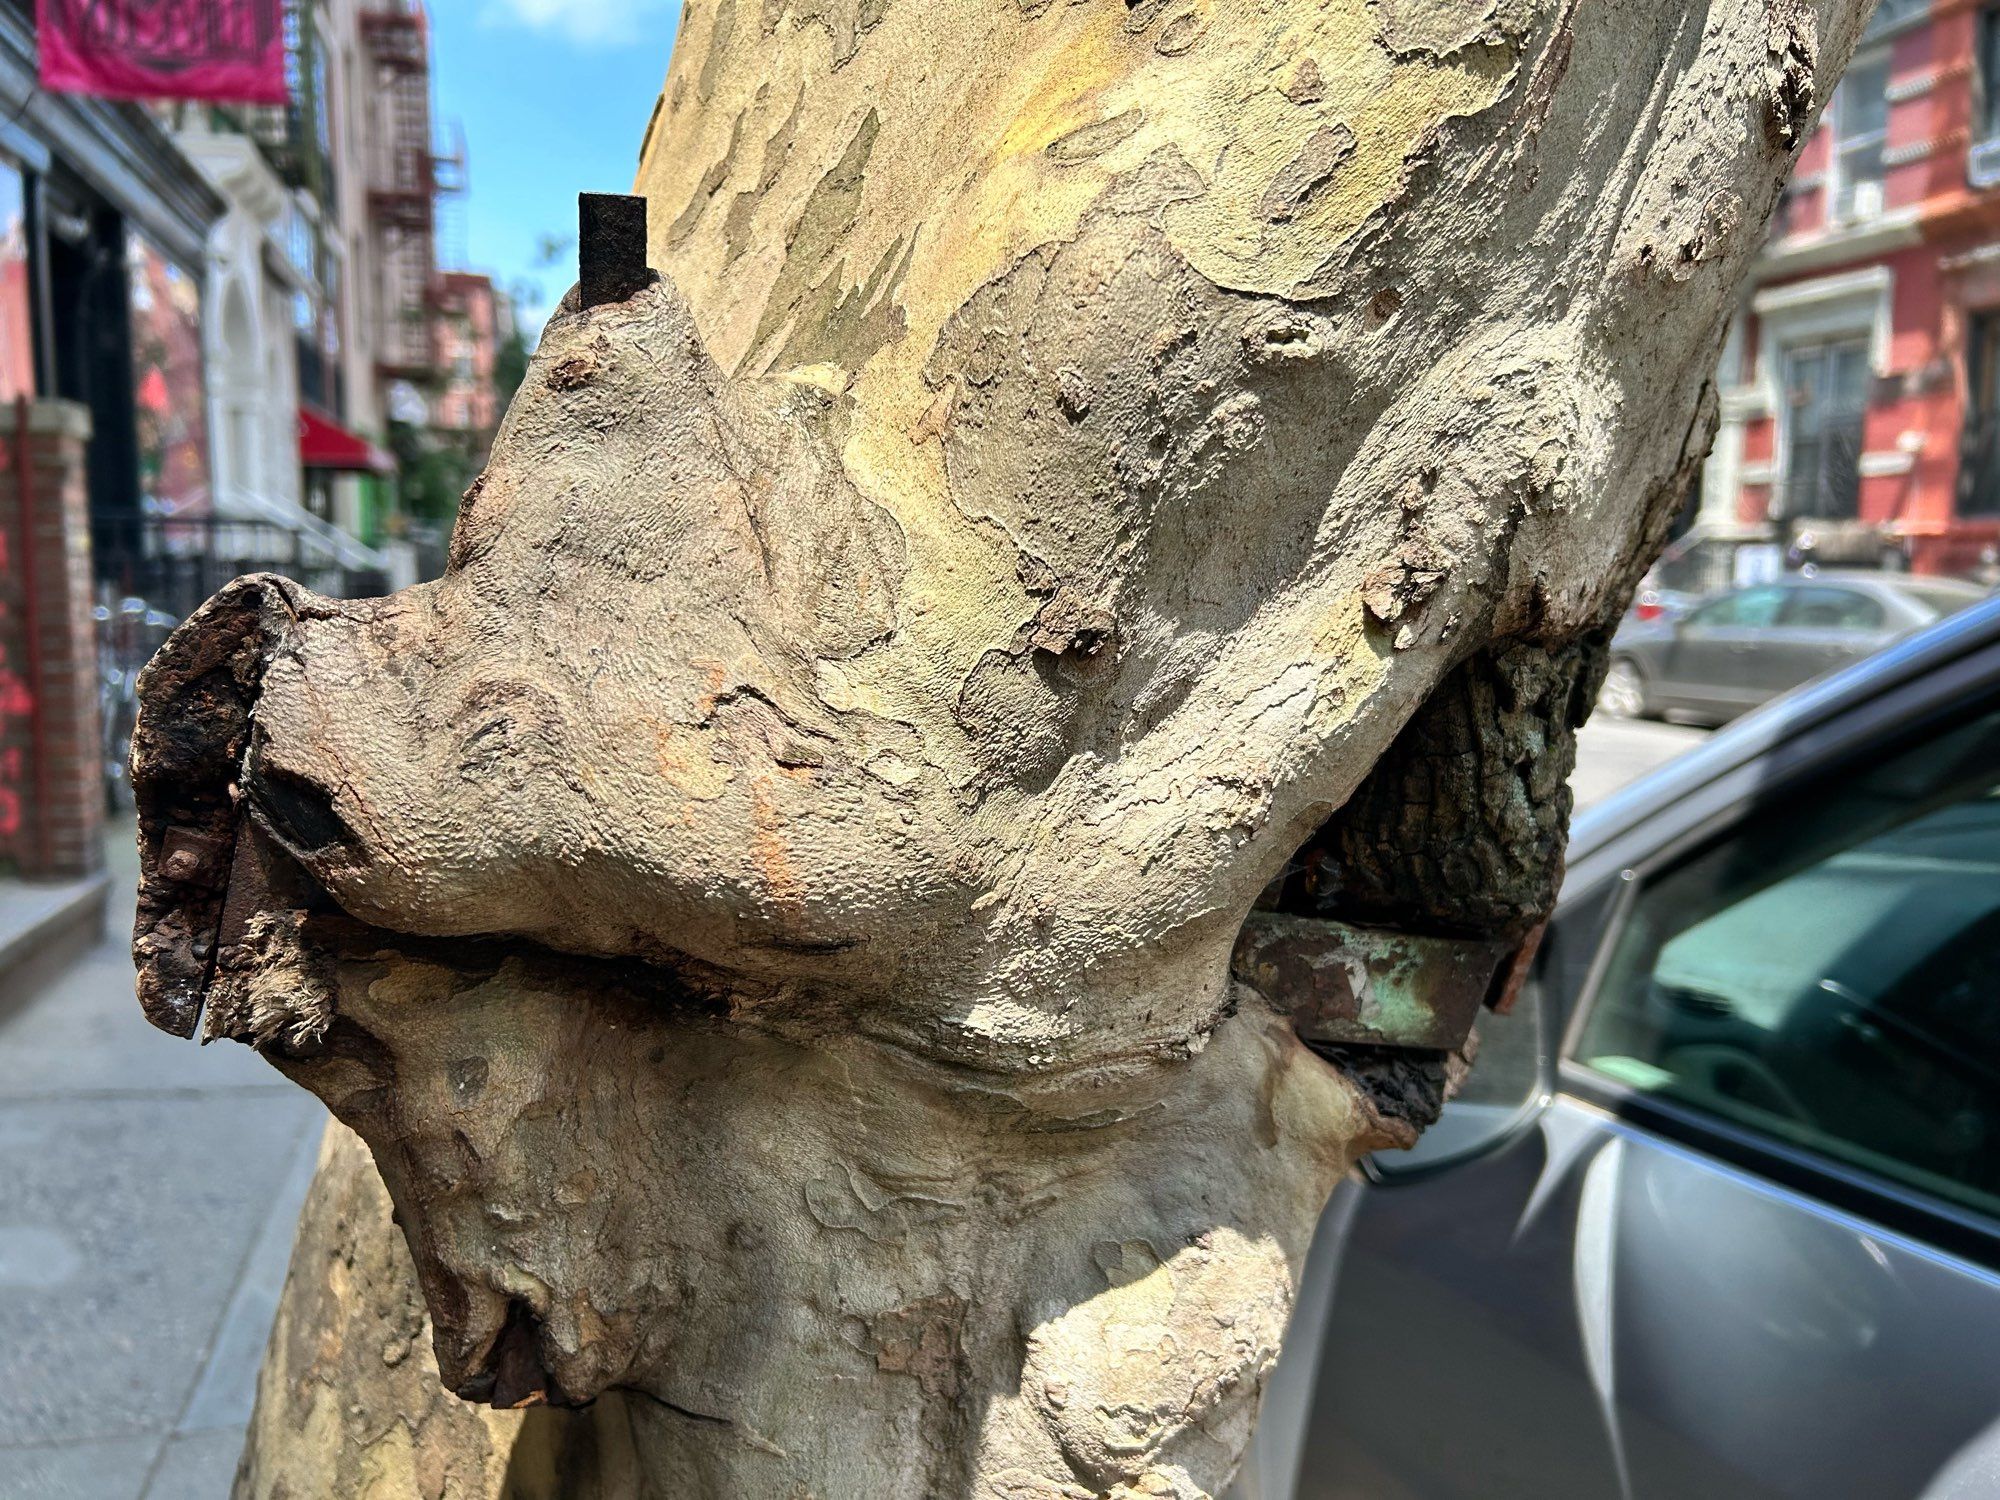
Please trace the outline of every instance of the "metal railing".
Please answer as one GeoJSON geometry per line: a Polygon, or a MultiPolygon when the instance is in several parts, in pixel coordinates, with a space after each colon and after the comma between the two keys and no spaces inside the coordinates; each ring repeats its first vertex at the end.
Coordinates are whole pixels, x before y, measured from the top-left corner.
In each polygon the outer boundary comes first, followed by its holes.
{"type": "Polygon", "coordinates": [[[183,619],[230,580],[247,573],[276,572],[295,579],[317,592],[339,598],[369,597],[389,592],[388,579],[380,569],[349,566],[334,543],[308,532],[268,522],[216,518],[93,518],[94,571],[101,587],[120,597],[139,598],[149,607],[183,619]]]}
{"type": "Polygon", "coordinates": [[[131,805],[126,769],[137,704],[137,674],[176,626],[229,581],[246,573],[275,572],[295,579],[318,593],[339,598],[371,597],[389,592],[389,580],[380,569],[348,566],[337,542],[272,523],[214,518],[100,517],[92,519],[97,601],[94,611],[106,795],[114,809],[131,805]]]}

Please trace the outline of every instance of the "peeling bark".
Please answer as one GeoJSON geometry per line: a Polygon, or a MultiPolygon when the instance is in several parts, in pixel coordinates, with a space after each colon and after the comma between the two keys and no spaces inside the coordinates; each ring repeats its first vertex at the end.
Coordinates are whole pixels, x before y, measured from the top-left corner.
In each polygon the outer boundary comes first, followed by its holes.
{"type": "Polygon", "coordinates": [[[1533,933],[1559,881],[1572,749],[1608,631],[1697,469],[1715,418],[1708,378],[1735,294],[1797,147],[1858,34],[1863,0],[1345,0],[1327,5],[1085,0],[920,8],[888,0],[690,6],[640,168],[659,280],[609,275],[558,310],[455,531],[445,578],[386,600],[333,604],[269,579],[239,582],[177,636],[148,674],[134,776],[142,807],[141,994],[162,1025],[253,1044],[365,1140],[408,1240],[408,1269],[380,1240],[380,1203],[342,1146],[310,1214],[241,1495],[294,1494],[319,1472],[343,1495],[500,1494],[515,1467],[570,1495],[1100,1497],[1213,1495],[1241,1454],[1323,1198],[1360,1152],[1415,1139],[1460,1063],[1326,1042],[1277,963],[1230,967],[1254,902],[1376,942],[1505,955],[1533,933]],[[442,1384],[527,1418],[472,1418],[364,1352],[408,1324],[420,1289],[442,1384]]]}

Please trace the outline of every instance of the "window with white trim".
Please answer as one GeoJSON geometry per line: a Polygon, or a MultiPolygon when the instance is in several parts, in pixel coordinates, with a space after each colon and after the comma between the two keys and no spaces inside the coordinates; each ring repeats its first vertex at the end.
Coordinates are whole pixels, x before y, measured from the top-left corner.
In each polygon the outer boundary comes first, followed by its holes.
{"type": "Polygon", "coordinates": [[[1785,347],[1782,356],[1783,413],[1781,420],[1785,446],[1785,472],[1779,512],[1783,517],[1853,518],[1857,513],[1863,431],[1871,376],[1868,338],[1858,336],[1785,347]]]}
{"type": "Polygon", "coordinates": [[[1976,71],[1977,81],[1975,141],[1988,141],[2000,136],[2000,5],[1990,4],[1979,11],[1976,44],[1976,71]]]}
{"type": "Polygon", "coordinates": [[[1854,59],[1828,106],[1827,120],[1831,135],[1829,221],[1838,225],[1879,216],[1884,206],[1884,152],[1888,131],[1889,52],[1885,48],[1854,59]]]}

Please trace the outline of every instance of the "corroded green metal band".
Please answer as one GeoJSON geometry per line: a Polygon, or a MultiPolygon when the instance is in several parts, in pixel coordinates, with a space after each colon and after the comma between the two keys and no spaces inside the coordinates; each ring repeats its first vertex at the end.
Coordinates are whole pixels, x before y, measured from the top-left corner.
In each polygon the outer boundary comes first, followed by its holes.
{"type": "Polygon", "coordinates": [[[1252,913],[1236,946],[1232,966],[1239,976],[1292,1015],[1299,1036],[1308,1041],[1454,1051],[1464,1043],[1482,1004],[1494,993],[1497,978],[1522,946],[1516,938],[1479,939],[1427,937],[1319,918],[1294,916],[1258,910],[1252,913]]]}

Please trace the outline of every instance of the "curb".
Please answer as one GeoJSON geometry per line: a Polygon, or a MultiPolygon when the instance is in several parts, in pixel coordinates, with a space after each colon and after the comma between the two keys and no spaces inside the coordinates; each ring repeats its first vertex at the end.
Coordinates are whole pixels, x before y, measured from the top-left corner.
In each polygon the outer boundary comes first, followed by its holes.
{"type": "Polygon", "coordinates": [[[8,885],[0,888],[0,1015],[5,1015],[28,997],[34,971],[50,971],[87,951],[101,938],[112,877],[106,872],[83,879],[52,886],[8,885]]]}

